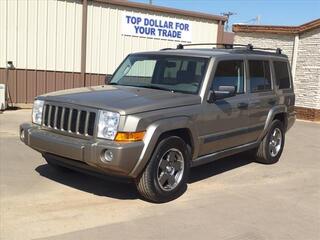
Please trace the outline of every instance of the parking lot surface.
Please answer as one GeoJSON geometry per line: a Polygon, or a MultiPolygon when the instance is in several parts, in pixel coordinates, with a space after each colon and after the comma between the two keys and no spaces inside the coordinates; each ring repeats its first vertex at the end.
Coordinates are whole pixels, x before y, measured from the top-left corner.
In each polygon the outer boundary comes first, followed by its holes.
{"type": "Polygon", "coordinates": [[[140,199],[133,185],[113,182],[74,172],[58,172],[52,169],[45,163],[40,154],[21,143],[18,136],[18,125],[22,122],[30,120],[30,110],[20,110],[16,111],[7,111],[0,115],[0,239],[150,239],[198,239],[249,240],[283,240],[287,239],[302,240],[320,240],[320,124],[298,121],[286,136],[286,145],[279,163],[272,165],[264,165],[255,163],[245,154],[236,155],[213,163],[192,169],[187,191],[179,198],[167,204],[153,204],[140,199]]]}

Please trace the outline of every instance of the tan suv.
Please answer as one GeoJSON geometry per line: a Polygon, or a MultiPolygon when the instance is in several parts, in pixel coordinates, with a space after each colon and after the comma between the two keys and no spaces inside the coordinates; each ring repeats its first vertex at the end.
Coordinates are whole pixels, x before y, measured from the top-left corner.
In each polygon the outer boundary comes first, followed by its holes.
{"type": "Polygon", "coordinates": [[[48,163],[57,168],[65,167],[134,180],[138,190],[145,199],[155,202],[165,202],[173,199],[180,195],[186,185],[190,168],[202,164],[237,153],[249,150],[254,150],[258,162],[269,164],[277,162],[283,150],[286,131],[293,125],[295,118],[294,108],[295,98],[288,59],[279,49],[273,52],[253,48],[252,46],[221,45],[217,48],[196,49],[178,45],[177,49],[166,49],[158,51],[130,54],[117,69],[107,85],[54,92],[37,97],[34,103],[31,123],[21,124],[20,135],[23,142],[41,153],[48,163]]]}

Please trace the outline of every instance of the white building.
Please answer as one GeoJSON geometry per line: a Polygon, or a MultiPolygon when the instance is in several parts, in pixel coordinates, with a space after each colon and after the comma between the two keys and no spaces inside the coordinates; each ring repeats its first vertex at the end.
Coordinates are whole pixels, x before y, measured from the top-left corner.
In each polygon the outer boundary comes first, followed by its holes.
{"type": "Polygon", "coordinates": [[[8,84],[12,103],[31,103],[35,96],[47,92],[76,87],[103,84],[105,74],[112,74],[116,67],[126,55],[132,52],[151,50],[173,47],[182,42],[198,43],[203,42],[221,42],[223,38],[223,30],[225,17],[150,5],[125,1],[103,0],[0,0],[0,83],[8,84]],[[6,70],[8,60],[13,62],[14,69],[6,70]]]}
{"type": "Polygon", "coordinates": [[[299,118],[320,121],[320,19],[318,19],[299,26],[278,26],[256,25],[233,25],[233,30],[235,33],[235,37],[234,42],[240,44],[246,44],[250,43],[257,47],[274,48],[281,48],[284,54],[288,55],[289,60],[291,64],[296,96],[296,110],[299,118]]]}

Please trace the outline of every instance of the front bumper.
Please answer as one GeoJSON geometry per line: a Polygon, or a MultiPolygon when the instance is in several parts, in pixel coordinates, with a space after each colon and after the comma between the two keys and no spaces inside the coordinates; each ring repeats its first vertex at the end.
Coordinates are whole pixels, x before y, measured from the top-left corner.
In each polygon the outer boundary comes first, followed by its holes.
{"type": "Polygon", "coordinates": [[[51,154],[68,159],[79,161],[107,174],[130,177],[130,173],[137,163],[139,159],[144,146],[143,142],[122,143],[118,143],[111,141],[99,139],[84,139],[76,138],[55,133],[41,128],[40,126],[28,123],[20,124],[20,132],[21,140],[27,145],[45,155],[47,154],[51,154]],[[102,161],[104,150],[110,150],[113,154],[113,160],[109,162],[102,161]]]}

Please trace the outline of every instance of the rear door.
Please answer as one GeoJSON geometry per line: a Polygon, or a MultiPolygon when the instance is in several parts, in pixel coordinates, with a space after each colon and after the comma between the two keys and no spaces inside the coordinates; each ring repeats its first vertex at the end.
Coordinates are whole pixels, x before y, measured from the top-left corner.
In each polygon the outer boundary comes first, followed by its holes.
{"type": "Polygon", "coordinates": [[[237,146],[247,143],[247,138],[246,138],[248,123],[248,96],[245,91],[246,87],[245,80],[245,62],[243,58],[237,58],[239,59],[221,60],[215,63],[215,71],[214,76],[210,85],[211,90],[218,90],[222,86],[236,86],[236,95],[222,99],[217,100],[212,103],[205,102],[204,104],[203,119],[199,128],[201,139],[202,137],[202,143],[200,149],[200,155],[205,155],[237,146]]]}
{"type": "Polygon", "coordinates": [[[249,93],[249,116],[248,139],[251,143],[252,142],[256,141],[262,132],[270,109],[277,103],[277,100],[273,84],[271,70],[271,61],[267,58],[260,58],[249,56],[247,62],[248,69],[247,71],[248,79],[248,83],[247,90],[249,93]]]}

